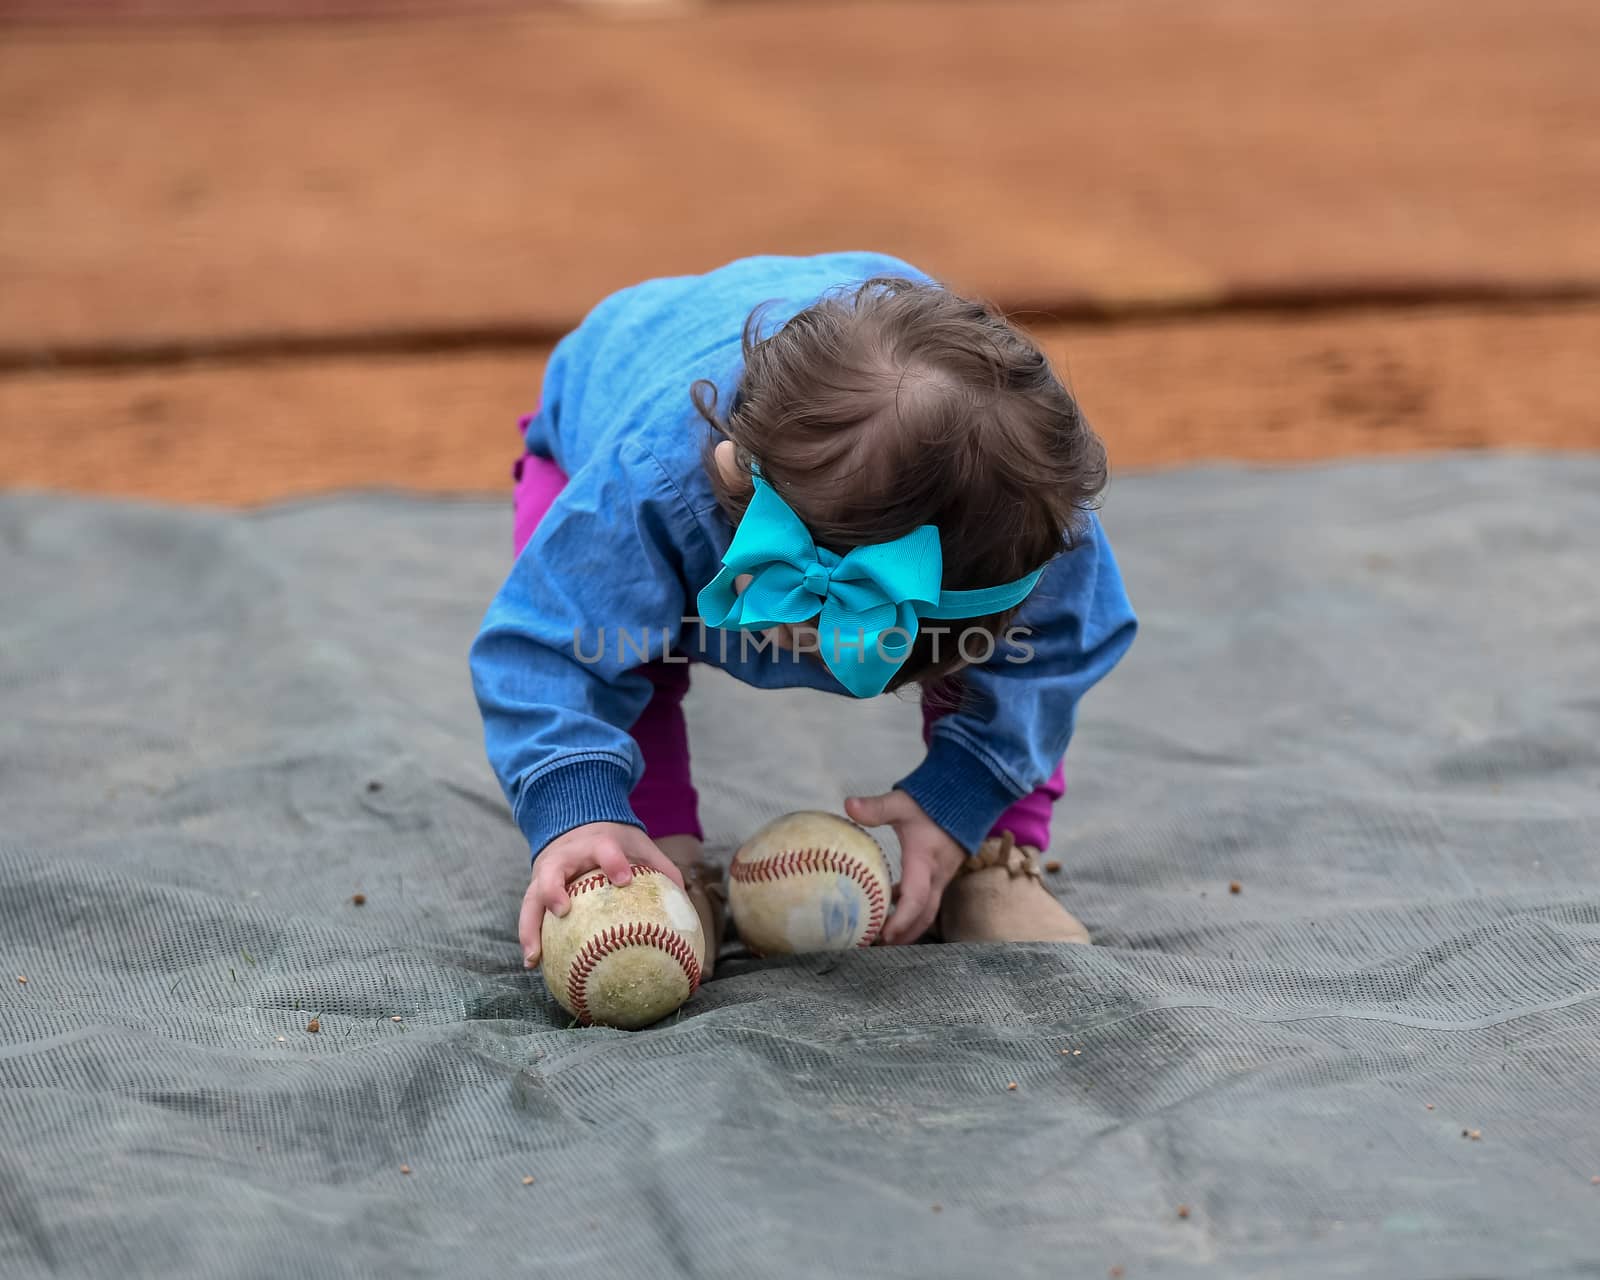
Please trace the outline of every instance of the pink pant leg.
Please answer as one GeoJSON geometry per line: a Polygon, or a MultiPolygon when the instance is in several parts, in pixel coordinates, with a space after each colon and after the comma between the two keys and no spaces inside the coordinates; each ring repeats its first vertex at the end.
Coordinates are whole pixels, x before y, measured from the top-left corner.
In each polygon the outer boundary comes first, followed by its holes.
{"type": "Polygon", "coordinates": [[[653,840],[672,835],[690,835],[703,841],[704,833],[698,818],[697,794],[691,780],[688,732],[681,703],[690,686],[688,664],[659,662],[644,665],[639,669],[654,685],[654,694],[630,732],[640,748],[646,769],[630,796],[631,805],[653,840]]]}
{"type": "MultiPolygon", "coordinates": [[[[687,729],[681,704],[689,686],[688,664],[653,662],[639,668],[654,686],[654,694],[630,732],[640,750],[646,769],[629,799],[651,839],[684,834],[704,839],[697,812],[697,795],[691,781],[687,729]]],[[[519,555],[540,521],[566,483],[566,476],[553,461],[527,453],[512,466],[516,485],[513,498],[514,552],[519,555]]]]}
{"type": "Polygon", "coordinates": [[[545,513],[566,484],[566,476],[554,462],[529,454],[518,459],[513,465],[512,474],[516,484],[513,496],[513,532],[514,554],[519,555],[545,513]]]}
{"type": "MultiPolygon", "coordinates": [[[[1050,821],[1054,804],[1064,793],[1065,788],[1063,764],[1059,762],[1046,783],[1018,799],[1001,814],[988,833],[993,836],[1009,831],[1017,844],[1030,846],[1042,850],[1048,847],[1050,839],[1050,821]]],[[[948,705],[939,705],[924,695],[922,706],[924,743],[928,743],[933,723],[952,708],[948,705]]]]}

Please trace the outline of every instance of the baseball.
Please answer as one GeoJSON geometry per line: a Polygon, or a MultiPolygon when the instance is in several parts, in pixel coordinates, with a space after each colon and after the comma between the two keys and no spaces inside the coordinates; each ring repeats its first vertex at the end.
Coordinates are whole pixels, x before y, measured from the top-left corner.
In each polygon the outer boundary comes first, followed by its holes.
{"type": "Polygon", "coordinates": [[[839,816],[819,811],[802,811],[783,816],[761,828],[736,852],[730,867],[729,906],[741,938],[752,952],[762,955],[844,950],[872,945],[881,931],[890,905],[891,881],[887,860],[875,839],[864,829],[839,816]]]}
{"type": "Polygon", "coordinates": [[[648,1026],[680,1008],[697,989],[705,956],[705,942],[699,918],[687,895],[660,872],[646,865],[633,865],[633,880],[625,886],[613,885],[602,871],[589,872],[568,885],[571,906],[564,919],[547,912],[541,929],[542,973],[553,999],[585,1025],[600,1024],[629,1030],[648,1026]]]}

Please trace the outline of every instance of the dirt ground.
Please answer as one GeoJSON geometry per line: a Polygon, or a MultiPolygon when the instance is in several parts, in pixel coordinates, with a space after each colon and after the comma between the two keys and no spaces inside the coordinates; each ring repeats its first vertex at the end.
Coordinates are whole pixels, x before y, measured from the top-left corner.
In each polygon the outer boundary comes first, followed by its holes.
{"type": "MultiPolygon", "coordinates": [[[[1263,0],[1000,0],[561,6],[394,21],[348,17],[383,0],[352,0],[340,22],[103,22],[0,28],[0,401],[0,484],[228,505],[369,484],[454,492],[504,490],[515,417],[533,404],[548,344],[608,291],[652,274],[701,270],[743,253],[885,248],[1031,318],[1124,469],[1228,458],[1279,464],[1355,454],[1480,447],[1600,448],[1600,78],[1592,75],[1600,8],[1587,0],[1456,5],[1443,0],[1354,0],[1334,8],[1263,0]]],[[[80,0],[72,10],[197,11],[197,5],[80,0]]],[[[229,11],[309,13],[315,0],[239,0],[229,11]]]]}
{"type": "MultiPolygon", "coordinates": [[[[1057,366],[1067,375],[1121,470],[1221,458],[1283,464],[1343,456],[1482,447],[1600,448],[1600,305],[1561,308],[1378,310],[1338,316],[1218,318],[1203,322],[1054,326],[1038,331],[1057,366]]],[[[8,424],[0,480],[8,484],[210,504],[250,504],[349,487],[388,486],[443,492],[506,492],[517,417],[536,403],[544,356],[535,349],[420,358],[345,358],[186,365],[178,369],[27,374],[0,379],[0,420],[8,424]]]]}
{"type": "Polygon", "coordinates": [[[625,17],[563,7],[441,20],[11,30],[0,43],[0,191],[0,349],[492,326],[566,328],[607,292],[653,275],[703,270],[744,253],[866,248],[896,252],[964,289],[1054,313],[1348,292],[1600,289],[1599,7],[1590,0],[1348,0],[1336,6],[1261,0],[914,0],[860,4],[826,0],[748,0],[625,17]]]}

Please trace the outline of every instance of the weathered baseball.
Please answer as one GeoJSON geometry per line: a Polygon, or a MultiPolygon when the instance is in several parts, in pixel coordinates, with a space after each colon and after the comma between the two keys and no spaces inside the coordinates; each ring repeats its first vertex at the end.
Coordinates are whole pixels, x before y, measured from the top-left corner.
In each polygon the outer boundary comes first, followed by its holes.
{"type": "Polygon", "coordinates": [[[839,816],[819,811],[800,811],[777,819],[756,832],[735,854],[730,867],[729,906],[742,940],[757,955],[833,951],[870,946],[880,934],[888,911],[891,887],[888,863],[876,840],[864,829],[839,816]]]}
{"type": "Polygon", "coordinates": [[[603,871],[590,872],[567,886],[572,906],[564,918],[547,912],[541,929],[541,967],[547,987],[559,1004],[586,1026],[595,1023],[626,1029],[646,1027],[680,1008],[698,987],[705,956],[705,942],[699,918],[687,895],[660,872],[646,865],[633,865],[633,880],[625,886],[613,885],[603,871]]]}

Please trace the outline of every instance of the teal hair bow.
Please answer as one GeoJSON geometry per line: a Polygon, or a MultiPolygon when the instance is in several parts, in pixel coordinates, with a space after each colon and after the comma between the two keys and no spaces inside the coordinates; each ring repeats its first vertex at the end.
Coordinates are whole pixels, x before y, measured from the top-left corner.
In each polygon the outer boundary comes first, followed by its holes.
{"type": "Polygon", "coordinates": [[[754,476],[755,491],[716,576],[697,595],[701,618],[712,627],[753,632],[817,618],[821,657],[834,676],[853,696],[868,697],[881,693],[905,661],[917,636],[920,620],[980,617],[1008,609],[1024,599],[1039,579],[1042,568],[1003,586],[970,590],[943,590],[941,536],[936,526],[926,525],[890,542],[857,547],[842,556],[816,545],[801,519],[759,475],[754,476]],[[734,580],[745,573],[753,576],[744,593],[735,593],[734,580]]]}

